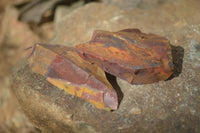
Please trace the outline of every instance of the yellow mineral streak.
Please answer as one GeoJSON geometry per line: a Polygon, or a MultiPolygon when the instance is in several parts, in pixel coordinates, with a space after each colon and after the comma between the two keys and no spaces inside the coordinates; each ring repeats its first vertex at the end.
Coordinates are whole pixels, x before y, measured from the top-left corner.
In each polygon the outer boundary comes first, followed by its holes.
{"type": "Polygon", "coordinates": [[[77,87],[76,87],[73,85],[62,80],[52,78],[48,77],[47,78],[47,79],[50,83],[59,88],[64,90],[69,94],[85,99],[83,96],[83,94],[87,94],[95,96],[96,95],[99,93],[101,93],[102,96],[100,101],[90,100],[92,99],[86,99],[89,101],[94,104],[97,108],[102,109],[109,111],[111,109],[104,106],[106,106],[103,101],[103,95],[102,93],[104,92],[93,90],[85,86],[77,87]]]}

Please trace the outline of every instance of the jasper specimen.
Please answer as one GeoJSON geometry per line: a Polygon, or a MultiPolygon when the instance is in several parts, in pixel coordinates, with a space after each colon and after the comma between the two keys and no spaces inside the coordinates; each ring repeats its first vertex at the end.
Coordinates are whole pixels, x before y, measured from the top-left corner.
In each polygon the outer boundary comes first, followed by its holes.
{"type": "Polygon", "coordinates": [[[118,105],[117,95],[115,91],[107,80],[104,72],[101,68],[94,64],[92,64],[82,59],[74,49],[69,47],[54,45],[37,44],[32,47],[32,51],[28,59],[30,68],[33,72],[38,73],[42,75],[52,84],[56,86],[61,89],[63,89],[68,93],[86,100],[94,104],[98,108],[108,110],[116,110],[118,105]]]}
{"type": "Polygon", "coordinates": [[[127,81],[132,84],[145,84],[150,83],[157,82],[161,80],[165,80],[169,78],[173,71],[173,67],[171,51],[171,47],[169,41],[165,38],[157,35],[151,34],[146,34],[137,29],[127,29],[116,32],[111,32],[98,30],[94,32],[92,39],[87,43],[82,44],[75,46],[82,58],[92,63],[96,64],[102,68],[107,72],[111,74],[127,81]]]}

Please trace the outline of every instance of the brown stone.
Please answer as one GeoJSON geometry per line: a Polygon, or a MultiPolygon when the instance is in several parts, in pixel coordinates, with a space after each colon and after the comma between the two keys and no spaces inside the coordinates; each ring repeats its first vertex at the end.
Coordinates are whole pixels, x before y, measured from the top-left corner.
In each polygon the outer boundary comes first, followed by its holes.
{"type": "Polygon", "coordinates": [[[115,76],[125,80],[132,84],[145,84],[150,83],[157,82],[161,80],[165,80],[169,78],[173,71],[173,67],[171,51],[171,47],[169,42],[166,38],[153,34],[147,34],[143,33],[138,29],[125,29],[117,32],[100,31],[100,30],[95,31],[92,38],[89,42],[77,45],[76,44],[76,48],[79,52],[81,57],[86,60],[99,66],[107,72],[115,76]]]}
{"type": "Polygon", "coordinates": [[[40,41],[40,38],[30,30],[28,25],[23,23],[19,21],[18,20],[19,11],[14,7],[14,6],[10,5],[6,7],[5,12],[5,16],[2,22],[2,30],[1,32],[3,36],[0,36],[3,38],[0,38],[1,44],[7,45],[8,46],[17,47],[22,46],[22,47],[26,46],[27,48],[27,44],[36,43],[34,42],[40,41]],[[17,27],[17,31],[16,29],[17,27]]]}
{"type": "Polygon", "coordinates": [[[109,111],[112,110],[116,110],[118,106],[118,100],[117,95],[111,84],[107,81],[106,76],[104,72],[101,68],[94,64],[88,62],[82,59],[78,54],[74,48],[58,45],[36,44],[32,48],[30,55],[28,59],[30,68],[34,72],[42,75],[52,84],[72,95],[79,97],[88,101],[95,105],[97,108],[102,109],[109,111]]]}
{"type": "Polygon", "coordinates": [[[24,51],[27,47],[31,46],[35,43],[40,42],[48,42],[53,36],[53,23],[47,23],[39,27],[35,26],[34,28],[32,27],[34,30],[31,29],[29,25],[18,20],[19,10],[12,5],[8,5],[5,9],[5,11],[4,16],[2,20],[1,27],[0,46],[1,47],[5,46],[6,47],[10,47],[14,48],[15,51],[10,54],[9,56],[14,56],[14,58],[12,58],[12,64],[14,64],[20,59],[23,57],[25,57],[25,53],[24,51]]]}

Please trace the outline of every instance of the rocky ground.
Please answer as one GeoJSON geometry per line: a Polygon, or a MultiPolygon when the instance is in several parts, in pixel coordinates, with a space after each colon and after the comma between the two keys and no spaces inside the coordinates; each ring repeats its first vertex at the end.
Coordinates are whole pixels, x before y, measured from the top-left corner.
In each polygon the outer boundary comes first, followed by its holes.
{"type": "Polygon", "coordinates": [[[54,21],[32,28],[28,25],[17,20],[18,11],[11,6],[0,6],[3,9],[1,15],[0,58],[0,131],[4,133],[16,132],[79,132],[107,132],[120,132],[124,133],[137,132],[165,132],[196,133],[200,132],[200,77],[198,73],[200,66],[200,15],[199,0],[153,0],[150,2],[147,0],[127,0],[123,3],[118,0],[102,0],[101,3],[90,3],[85,5],[80,2],[67,7],[60,6],[56,10],[56,15],[54,21]],[[162,81],[158,83],[143,85],[131,85],[120,79],[114,80],[118,85],[123,94],[123,98],[117,111],[111,112],[107,112],[97,109],[92,105],[85,101],[67,94],[63,91],[51,85],[40,75],[32,73],[27,65],[27,61],[24,59],[18,62],[24,55],[24,48],[25,48],[37,42],[53,43],[71,46],[90,40],[92,34],[95,29],[113,31],[117,31],[126,28],[138,28],[143,32],[157,34],[168,38],[173,46],[172,50],[173,54],[175,67],[175,72],[171,78],[167,81],[162,81]],[[13,81],[11,77],[11,67],[17,62],[13,70],[13,81]]]}

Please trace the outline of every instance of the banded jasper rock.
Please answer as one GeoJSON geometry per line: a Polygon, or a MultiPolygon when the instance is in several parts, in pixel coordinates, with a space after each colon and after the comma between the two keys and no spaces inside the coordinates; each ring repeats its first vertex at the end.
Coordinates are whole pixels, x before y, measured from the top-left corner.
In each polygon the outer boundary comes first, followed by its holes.
{"type": "Polygon", "coordinates": [[[169,78],[173,71],[173,67],[171,51],[171,47],[169,41],[165,38],[157,35],[151,34],[146,34],[137,29],[126,29],[116,32],[111,32],[98,30],[94,32],[92,39],[87,43],[81,44],[76,46],[76,48],[82,58],[92,63],[96,64],[102,68],[107,72],[111,74],[127,81],[132,84],[145,84],[150,83],[157,82],[161,80],[165,80],[169,78]]]}
{"type": "Polygon", "coordinates": [[[74,49],[69,47],[54,45],[37,44],[32,47],[32,51],[28,59],[30,68],[33,72],[38,73],[42,75],[52,84],[72,95],[79,97],[88,101],[95,105],[97,108],[107,110],[116,110],[118,105],[117,93],[115,91],[107,80],[104,72],[101,68],[82,59],[74,49]]]}

